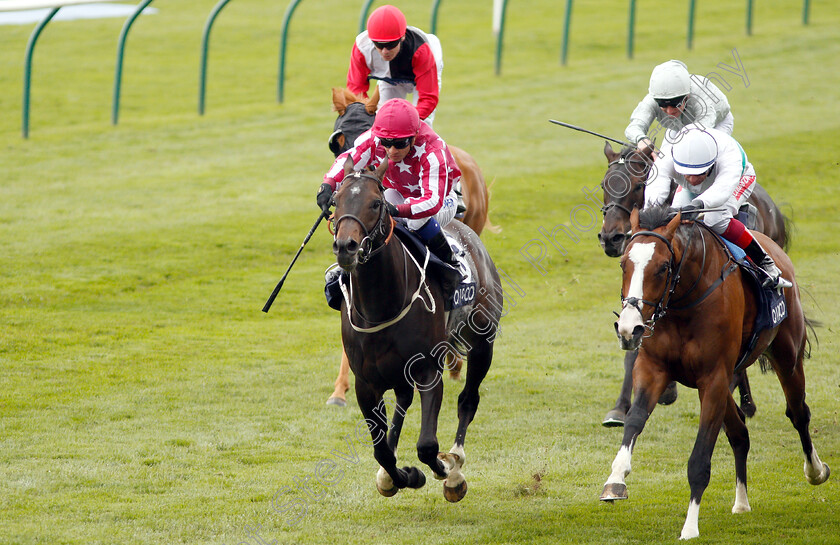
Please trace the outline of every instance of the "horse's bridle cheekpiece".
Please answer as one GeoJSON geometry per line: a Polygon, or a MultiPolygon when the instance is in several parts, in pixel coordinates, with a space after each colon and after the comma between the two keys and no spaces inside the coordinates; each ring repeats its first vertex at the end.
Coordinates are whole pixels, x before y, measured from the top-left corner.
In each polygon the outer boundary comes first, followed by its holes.
{"type": "MultiPolygon", "coordinates": [[[[345,214],[336,219],[331,219],[332,223],[333,233],[337,233],[338,226],[340,222],[346,219],[352,220],[358,223],[364,233],[364,237],[360,243],[360,247],[358,255],[358,263],[363,264],[371,257],[383,248],[387,243],[390,233],[393,229],[393,221],[385,223],[385,212],[386,208],[383,203],[380,207],[380,213],[376,223],[369,231],[362,220],[357,216],[350,214],[345,214]],[[373,245],[374,241],[379,239],[381,234],[382,243],[374,249],[373,245]]],[[[381,182],[377,177],[360,171],[356,171],[351,176],[356,179],[366,179],[377,182],[381,193],[384,189],[381,182]]]]}

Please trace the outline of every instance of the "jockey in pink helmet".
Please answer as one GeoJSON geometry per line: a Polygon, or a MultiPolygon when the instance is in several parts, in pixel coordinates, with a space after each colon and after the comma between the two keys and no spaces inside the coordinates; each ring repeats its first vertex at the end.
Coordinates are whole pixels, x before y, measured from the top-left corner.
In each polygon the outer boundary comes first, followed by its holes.
{"type": "Polygon", "coordinates": [[[411,92],[420,118],[431,126],[439,97],[443,64],[441,46],[437,37],[407,25],[405,17],[399,9],[391,5],[384,5],[374,10],[369,17],[366,30],[357,36],[352,50],[347,79],[347,88],[353,93],[367,95],[370,79],[379,80],[380,107],[393,98],[405,98],[411,92]]]}
{"type": "Polygon", "coordinates": [[[421,122],[416,108],[404,99],[392,99],[384,104],[378,111],[372,128],[358,137],[351,149],[339,155],[325,177],[315,200],[323,210],[329,210],[332,194],[344,178],[344,166],[348,158],[353,161],[353,169],[357,171],[369,166],[376,168],[387,158],[388,164],[382,183],[386,189],[384,194],[390,215],[416,233],[441,260],[457,267],[452,250],[440,229],[454,218],[456,211],[456,196],[453,188],[462,175],[445,142],[425,123],[421,122]]]}

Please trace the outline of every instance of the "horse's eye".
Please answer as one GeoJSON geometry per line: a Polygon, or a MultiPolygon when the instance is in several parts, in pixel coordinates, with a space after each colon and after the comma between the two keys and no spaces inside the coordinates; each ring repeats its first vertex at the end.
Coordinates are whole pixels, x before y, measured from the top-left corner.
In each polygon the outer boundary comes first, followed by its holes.
{"type": "Polygon", "coordinates": [[[375,200],[377,201],[373,201],[372,205],[371,205],[374,210],[378,210],[380,207],[382,203],[380,200],[375,200]]]}
{"type": "Polygon", "coordinates": [[[669,267],[667,263],[663,263],[659,268],[657,272],[657,276],[664,276],[668,271],[669,267]]]}
{"type": "Polygon", "coordinates": [[[646,183],[642,182],[638,184],[637,184],[635,188],[635,191],[639,191],[644,189],[646,183]]]}

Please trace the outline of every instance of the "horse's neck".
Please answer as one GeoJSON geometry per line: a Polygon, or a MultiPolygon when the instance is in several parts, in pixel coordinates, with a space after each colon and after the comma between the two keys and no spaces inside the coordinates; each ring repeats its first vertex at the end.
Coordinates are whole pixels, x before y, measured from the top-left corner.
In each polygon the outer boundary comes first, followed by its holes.
{"type": "Polygon", "coordinates": [[[416,269],[398,239],[394,236],[389,243],[370,258],[366,263],[359,265],[351,277],[353,296],[352,304],[355,310],[370,321],[382,321],[390,319],[402,309],[407,299],[407,290],[416,283],[416,269]]]}
{"type": "Polygon", "coordinates": [[[680,305],[690,304],[694,299],[701,297],[712,284],[719,279],[728,259],[721,242],[711,230],[698,224],[689,227],[692,231],[680,233],[683,249],[681,261],[682,265],[679,271],[680,280],[675,289],[672,300],[680,300],[680,305]]]}

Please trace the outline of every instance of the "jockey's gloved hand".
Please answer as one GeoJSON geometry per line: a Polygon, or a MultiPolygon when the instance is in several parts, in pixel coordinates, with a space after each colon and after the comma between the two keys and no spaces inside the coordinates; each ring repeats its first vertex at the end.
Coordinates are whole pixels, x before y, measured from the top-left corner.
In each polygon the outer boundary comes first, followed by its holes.
{"type": "Polygon", "coordinates": [[[683,219],[688,220],[695,220],[699,214],[698,210],[699,211],[704,210],[704,205],[702,201],[694,200],[687,205],[681,207],[680,209],[683,219]]]}
{"type": "Polygon", "coordinates": [[[322,183],[317,194],[316,199],[317,205],[321,208],[323,212],[329,212],[330,207],[332,203],[331,201],[333,190],[329,183],[322,183]]]}
{"type": "Polygon", "coordinates": [[[388,211],[389,215],[393,218],[399,217],[399,211],[395,205],[391,203],[386,201],[385,204],[386,208],[388,211]]]}

